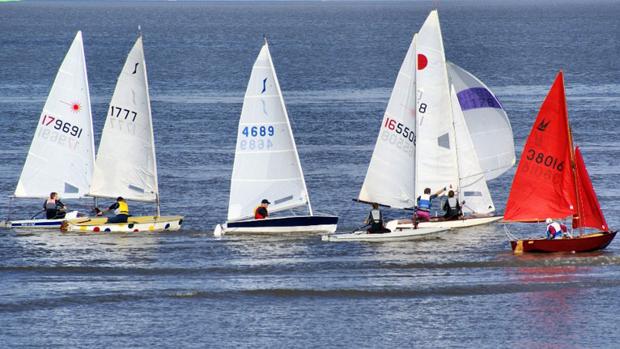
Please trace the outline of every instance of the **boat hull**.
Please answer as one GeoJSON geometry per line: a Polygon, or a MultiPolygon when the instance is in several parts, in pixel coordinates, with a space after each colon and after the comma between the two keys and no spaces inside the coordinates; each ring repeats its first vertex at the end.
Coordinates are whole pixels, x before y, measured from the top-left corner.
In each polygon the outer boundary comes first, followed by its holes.
{"type": "MultiPolygon", "coordinates": [[[[426,222],[418,222],[418,228],[433,228],[454,229],[463,228],[481,225],[488,224],[501,220],[504,216],[487,216],[483,217],[468,217],[463,219],[453,220],[442,220],[426,222]]],[[[413,229],[413,223],[409,220],[391,220],[385,226],[392,231],[401,229],[405,230],[409,229],[413,229]]]]}
{"type": "Polygon", "coordinates": [[[151,216],[130,216],[127,223],[107,223],[107,218],[103,217],[99,218],[75,219],[65,221],[61,227],[61,231],[72,232],[123,232],[127,233],[148,232],[175,231],[180,229],[183,223],[184,216],[163,216],[159,217],[151,216]]]}
{"type": "Polygon", "coordinates": [[[512,249],[515,254],[534,252],[546,253],[561,252],[587,252],[599,250],[606,248],[615,237],[616,232],[598,232],[596,233],[588,234],[569,239],[556,239],[552,240],[542,239],[536,239],[514,240],[510,241],[512,249]]]}
{"type": "Polygon", "coordinates": [[[445,228],[419,228],[417,229],[409,229],[392,231],[388,233],[371,234],[366,231],[357,231],[347,234],[330,234],[322,235],[322,241],[333,242],[352,242],[356,241],[367,242],[382,242],[405,241],[425,239],[437,236],[449,230],[445,228]]]}
{"type": "Polygon", "coordinates": [[[257,220],[249,220],[232,222],[228,222],[223,225],[218,225],[214,232],[214,236],[220,236],[226,234],[268,234],[291,233],[331,233],[335,232],[337,227],[338,217],[334,216],[291,216],[289,217],[274,217],[257,220]]]}
{"type": "Polygon", "coordinates": [[[78,211],[72,211],[68,212],[65,218],[57,219],[36,219],[18,220],[10,221],[6,222],[6,227],[9,228],[46,229],[58,229],[66,219],[76,219],[78,216],[78,211]]]}

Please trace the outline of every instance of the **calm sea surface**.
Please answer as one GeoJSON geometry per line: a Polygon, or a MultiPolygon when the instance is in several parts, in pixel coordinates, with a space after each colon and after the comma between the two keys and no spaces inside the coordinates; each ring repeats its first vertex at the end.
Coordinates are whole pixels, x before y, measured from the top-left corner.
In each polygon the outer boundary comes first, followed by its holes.
{"type": "MultiPolygon", "coordinates": [[[[266,33],[292,122],[314,209],[341,216],[340,232],[358,227],[368,207],[351,202],[360,189],[393,82],[412,36],[433,7],[433,3],[328,2],[226,3],[164,2],[29,2],[0,4],[0,197],[0,216],[9,215],[8,196],[13,192],[50,85],[76,31],[83,30],[97,142],[116,79],[137,33],[137,25],[142,25],[152,98],[163,213],[187,215],[184,230],[172,234],[86,235],[0,230],[0,347],[423,347],[502,347],[551,348],[618,347],[620,340],[616,327],[620,305],[620,242],[614,241],[605,252],[568,256],[512,256],[501,224],[461,230],[430,241],[375,244],[328,244],[315,237],[212,237],[213,226],[225,219],[237,124],[249,72],[266,33]]],[[[580,145],[610,227],[620,227],[620,63],[620,3],[530,2],[438,2],[447,58],[483,79],[496,93],[510,116],[519,152],[543,98],[559,69],[565,69],[569,110],[576,143],[580,145]]],[[[503,210],[514,170],[489,184],[497,207],[503,210]]],[[[36,213],[41,201],[18,200],[11,210],[13,218],[36,213]]],[[[507,226],[518,236],[541,234],[542,226],[507,226]]],[[[152,212],[152,207],[133,204],[134,213],[152,212]]],[[[402,213],[386,211],[394,219],[402,213]]],[[[88,201],[71,205],[88,207],[88,201]]]]}

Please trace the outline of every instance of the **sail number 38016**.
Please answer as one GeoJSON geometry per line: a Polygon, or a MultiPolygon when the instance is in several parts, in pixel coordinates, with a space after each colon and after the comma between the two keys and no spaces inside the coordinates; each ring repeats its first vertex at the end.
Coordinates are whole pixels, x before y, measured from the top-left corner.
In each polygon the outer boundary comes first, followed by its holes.
{"type": "Polygon", "coordinates": [[[534,149],[528,149],[526,157],[527,160],[536,162],[537,164],[541,164],[549,168],[554,169],[561,172],[564,168],[564,161],[560,161],[555,157],[551,155],[546,155],[542,152],[538,152],[534,149]]]}

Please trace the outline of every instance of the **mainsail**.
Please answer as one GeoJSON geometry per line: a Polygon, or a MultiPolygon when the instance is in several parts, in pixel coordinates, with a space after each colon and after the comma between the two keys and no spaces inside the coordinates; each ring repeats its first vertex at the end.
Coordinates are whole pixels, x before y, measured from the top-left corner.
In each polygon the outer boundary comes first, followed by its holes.
{"type": "Polygon", "coordinates": [[[515,162],[515,153],[512,129],[507,115],[498,99],[486,85],[472,74],[455,64],[448,61],[447,65],[449,78],[456,90],[457,98],[452,102],[459,104],[462,110],[481,166],[485,173],[487,181],[498,177],[512,167],[515,162]]]}
{"type": "Polygon", "coordinates": [[[575,211],[575,195],[576,191],[574,177],[571,167],[571,142],[564,88],[563,74],[560,72],[543,103],[528,137],[513,181],[504,216],[504,220],[517,221],[544,221],[547,217],[556,218],[571,216],[575,211]]]}
{"type": "Polygon", "coordinates": [[[359,195],[358,200],[366,202],[375,202],[395,208],[412,208],[415,204],[414,176],[415,134],[415,54],[416,36],[414,35],[397,77],[393,90],[384,115],[378,137],[365,179],[359,195]]]}
{"type": "Polygon", "coordinates": [[[50,91],[42,112],[19,180],[14,195],[19,197],[46,198],[53,190],[65,198],[81,198],[88,193],[92,178],[94,158],[94,143],[90,100],[82,36],[79,30],[60,67],[50,91]]]}
{"type": "Polygon", "coordinates": [[[105,197],[112,198],[120,196],[130,200],[149,202],[158,202],[158,183],[152,120],[147,77],[142,38],[140,35],[131,50],[120,74],[109,107],[95,164],[95,168],[90,195],[97,197],[105,197]]]}
{"type": "Polygon", "coordinates": [[[284,102],[267,44],[265,43],[260,52],[253,67],[245,95],[238,129],[235,156],[231,181],[228,216],[228,221],[238,220],[253,217],[254,208],[264,199],[271,201],[270,212],[276,212],[307,205],[311,215],[312,211],[301,166],[284,102]]]}
{"type": "Polygon", "coordinates": [[[580,201],[578,207],[580,212],[576,215],[573,216],[573,220],[572,227],[575,228],[587,227],[609,231],[609,229],[601,209],[600,205],[593,187],[583,159],[579,147],[576,147],[575,152],[575,162],[578,180],[577,187],[579,191],[579,199],[580,201]]]}
{"type": "Polygon", "coordinates": [[[418,195],[422,193],[425,188],[429,188],[433,191],[450,186],[456,188],[459,179],[456,155],[455,136],[452,116],[450,92],[440,26],[437,11],[433,10],[429,15],[418,33],[416,46],[417,58],[416,87],[416,140],[416,163],[415,190],[418,195]]]}
{"type": "Polygon", "coordinates": [[[457,101],[457,95],[454,86],[451,85],[452,111],[454,122],[459,179],[458,192],[460,202],[466,202],[462,205],[464,213],[470,213],[487,214],[495,211],[491,196],[487,186],[485,176],[480,164],[471,135],[460,105],[457,101]]]}

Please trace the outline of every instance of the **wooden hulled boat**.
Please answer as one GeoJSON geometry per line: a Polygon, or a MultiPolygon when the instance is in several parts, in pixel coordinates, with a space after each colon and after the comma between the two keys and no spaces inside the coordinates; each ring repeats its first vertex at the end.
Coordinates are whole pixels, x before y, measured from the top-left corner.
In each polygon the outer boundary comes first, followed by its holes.
{"type": "Polygon", "coordinates": [[[567,110],[563,74],[560,70],[541,107],[526,143],[513,181],[504,216],[505,221],[520,222],[540,222],[550,218],[571,218],[573,233],[568,237],[549,240],[545,238],[519,239],[514,238],[510,241],[512,249],[515,253],[533,252],[585,252],[603,249],[608,246],[617,233],[609,229],[603,214],[584,162],[580,149],[574,146],[567,110]],[[593,233],[582,233],[585,228],[596,229],[593,233]]]}

